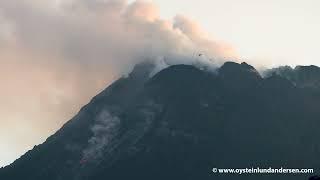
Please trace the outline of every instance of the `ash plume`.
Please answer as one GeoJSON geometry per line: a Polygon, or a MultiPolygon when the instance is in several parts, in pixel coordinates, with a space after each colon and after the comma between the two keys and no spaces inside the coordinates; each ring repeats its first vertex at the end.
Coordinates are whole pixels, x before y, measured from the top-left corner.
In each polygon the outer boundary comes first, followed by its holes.
{"type": "Polygon", "coordinates": [[[105,110],[103,110],[98,116],[94,124],[91,129],[93,134],[93,136],[89,139],[88,143],[88,147],[83,151],[83,156],[82,161],[91,161],[97,159],[99,159],[102,155],[104,148],[108,146],[108,145],[117,134],[120,126],[120,120],[117,116],[113,116],[109,111],[105,110]]]}
{"type": "Polygon", "coordinates": [[[19,129],[23,127],[25,133],[17,133],[13,136],[12,132],[0,131],[0,141],[5,142],[16,142],[14,156],[20,155],[34,145],[39,143],[61,126],[84,104],[92,97],[121,75],[128,73],[134,65],[142,61],[160,59],[158,65],[153,74],[159,71],[164,67],[175,64],[199,64],[199,61],[209,64],[211,57],[216,64],[221,63],[227,59],[235,59],[237,56],[232,47],[224,43],[207,37],[199,25],[186,17],[179,15],[173,19],[168,20],[160,17],[158,7],[151,2],[137,1],[132,3],[122,0],[73,0],[61,1],[39,0],[0,0],[0,80],[3,88],[0,88],[0,111],[3,129],[19,129]],[[203,53],[207,58],[198,56],[203,53]],[[25,134],[31,134],[26,139],[25,134]]]}

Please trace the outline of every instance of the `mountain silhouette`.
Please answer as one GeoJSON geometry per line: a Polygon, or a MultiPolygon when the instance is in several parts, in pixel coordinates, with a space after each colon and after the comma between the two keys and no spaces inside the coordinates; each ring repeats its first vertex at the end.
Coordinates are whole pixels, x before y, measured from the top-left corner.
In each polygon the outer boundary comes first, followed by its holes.
{"type": "Polygon", "coordinates": [[[320,87],[320,68],[316,66],[310,65],[312,66],[298,66],[294,68],[294,69],[289,66],[284,66],[268,70],[267,75],[277,74],[289,80],[297,86],[300,87],[306,87],[310,88],[319,89],[320,87]]]}
{"type": "Polygon", "coordinates": [[[320,70],[316,66],[291,68],[285,67],[269,70],[266,77],[262,77],[255,68],[245,63],[227,62],[214,73],[202,70],[190,65],[173,65],[152,76],[154,65],[150,63],[138,64],[129,75],[118,80],[91,100],[79,113],[42,144],[35,147],[10,165],[0,170],[0,180],[102,180],[106,179],[121,180],[150,180],[174,180],[215,179],[219,180],[242,179],[305,180],[319,172],[312,174],[250,174],[246,175],[216,174],[212,172],[212,168],[250,168],[254,167],[265,168],[312,168],[316,171],[320,166],[319,156],[320,152],[319,130],[320,122],[320,70]]]}

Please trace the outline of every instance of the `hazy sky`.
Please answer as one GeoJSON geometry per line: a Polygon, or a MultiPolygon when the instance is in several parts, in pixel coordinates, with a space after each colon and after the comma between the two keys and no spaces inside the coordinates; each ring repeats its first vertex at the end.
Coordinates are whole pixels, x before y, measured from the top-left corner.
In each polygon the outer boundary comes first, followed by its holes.
{"type": "Polygon", "coordinates": [[[248,59],[256,61],[260,61],[265,65],[269,65],[288,64],[292,65],[301,64],[315,64],[320,65],[320,48],[319,44],[320,40],[320,1],[316,0],[222,0],[224,1],[216,0],[154,0],[159,6],[161,10],[161,15],[168,17],[173,17],[178,13],[185,14],[195,20],[200,24],[213,36],[228,42],[234,46],[238,51],[243,59],[248,59]]]}
{"type": "Polygon", "coordinates": [[[131,67],[127,64],[133,64],[145,58],[157,58],[170,57],[174,63],[191,63],[190,58],[195,52],[202,52],[219,63],[228,60],[246,61],[256,66],[294,65],[299,64],[306,65],[311,64],[320,65],[319,45],[320,39],[320,1],[316,0],[199,0],[157,0],[147,3],[142,1],[128,4],[123,0],[107,0],[107,4],[101,0],[0,0],[0,151],[0,166],[10,163],[35,145],[42,142],[59,128],[96,94],[107,86],[114,79],[131,67]]]}

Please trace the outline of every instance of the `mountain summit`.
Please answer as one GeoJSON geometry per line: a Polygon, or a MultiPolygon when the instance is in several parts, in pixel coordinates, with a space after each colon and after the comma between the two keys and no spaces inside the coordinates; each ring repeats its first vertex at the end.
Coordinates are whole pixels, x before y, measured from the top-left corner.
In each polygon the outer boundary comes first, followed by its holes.
{"type": "Polygon", "coordinates": [[[129,76],[121,78],[91,100],[91,102],[82,108],[79,113],[42,144],[34,148],[10,165],[0,170],[0,180],[103,180],[107,179],[120,180],[134,179],[149,180],[224,179],[265,179],[284,180],[307,179],[313,174],[259,175],[217,175],[212,172],[212,168],[249,168],[253,167],[268,168],[319,168],[320,143],[318,135],[320,123],[320,94],[318,68],[305,68],[289,69],[287,74],[279,70],[263,79],[255,68],[245,63],[240,64],[232,62],[227,62],[214,73],[208,72],[189,65],[173,65],[152,76],[153,65],[148,63],[137,65],[129,76]]]}

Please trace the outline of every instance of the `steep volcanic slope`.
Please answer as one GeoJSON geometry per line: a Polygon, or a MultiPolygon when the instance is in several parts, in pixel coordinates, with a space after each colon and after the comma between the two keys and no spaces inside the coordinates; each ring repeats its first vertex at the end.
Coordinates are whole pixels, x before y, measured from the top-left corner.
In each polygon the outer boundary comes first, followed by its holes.
{"type": "Polygon", "coordinates": [[[310,65],[312,66],[298,66],[294,68],[294,69],[288,66],[284,66],[268,70],[266,74],[269,76],[273,74],[277,74],[289,80],[299,87],[303,87],[320,89],[320,68],[316,66],[310,65]]]}
{"type": "Polygon", "coordinates": [[[310,90],[309,86],[296,86],[292,80],[276,74],[264,79],[259,74],[253,67],[245,63],[239,64],[227,61],[215,74],[206,72],[189,65],[175,65],[163,70],[150,79],[151,64],[143,64],[136,67],[129,77],[120,79],[96,97],[60,130],[43,144],[34,148],[11,165],[0,171],[0,179],[8,179],[13,180],[20,179],[77,180],[124,179],[209,179],[307,179],[308,175],[268,175],[234,176],[228,175],[222,176],[211,173],[211,169],[215,167],[222,168],[280,167],[295,168],[320,168],[319,158],[320,148],[318,129],[320,122],[320,95],[318,90],[310,90]]]}
{"type": "Polygon", "coordinates": [[[134,101],[134,98],[149,78],[148,74],[151,68],[149,64],[144,64],[137,66],[128,78],[122,78],[113,83],[112,85],[95,97],[92,100],[88,105],[84,106],[76,116],[68,122],[56,133],[47,139],[45,143],[35,147],[9,166],[0,170],[0,180],[2,176],[7,177],[3,179],[73,179],[74,175],[78,173],[77,171],[79,167],[84,162],[85,150],[90,150],[89,141],[94,137],[94,133],[92,129],[95,125],[101,114],[105,113],[106,110],[117,115],[121,113],[130,102],[134,101]]]}

